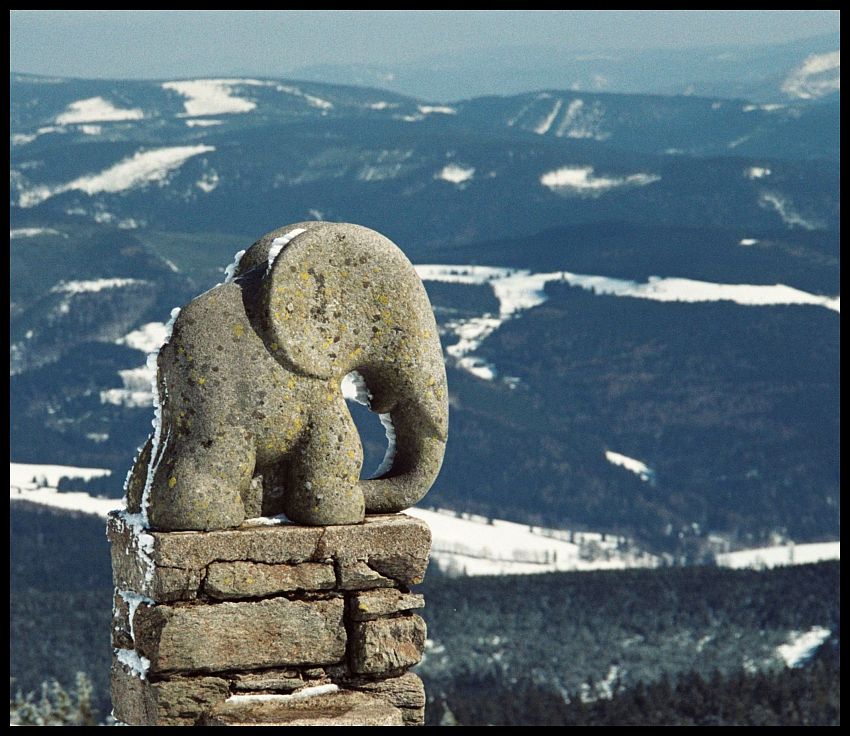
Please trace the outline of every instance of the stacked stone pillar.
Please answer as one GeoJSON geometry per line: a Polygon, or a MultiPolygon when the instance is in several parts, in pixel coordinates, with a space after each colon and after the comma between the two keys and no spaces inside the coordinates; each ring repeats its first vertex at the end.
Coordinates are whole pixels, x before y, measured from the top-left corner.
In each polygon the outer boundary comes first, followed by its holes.
{"type": "Polygon", "coordinates": [[[426,698],[421,680],[408,670],[420,661],[426,637],[425,623],[415,611],[424,605],[423,597],[408,588],[422,581],[430,552],[430,531],[424,522],[402,514],[367,517],[364,524],[322,527],[272,523],[211,532],[154,532],[133,526],[133,518],[116,511],[108,521],[115,590],[113,632],[112,696],[116,720],[133,725],[422,725],[426,698]]]}

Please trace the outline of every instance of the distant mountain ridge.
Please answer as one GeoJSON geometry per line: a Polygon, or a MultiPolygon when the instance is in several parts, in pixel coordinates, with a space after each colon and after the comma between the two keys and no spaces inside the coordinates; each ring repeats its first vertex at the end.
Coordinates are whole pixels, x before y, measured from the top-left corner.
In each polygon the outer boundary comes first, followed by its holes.
{"type": "MultiPolygon", "coordinates": [[[[613,48],[579,49],[571,47],[508,46],[430,57],[393,65],[329,64],[302,66],[292,73],[301,78],[348,84],[368,85],[427,98],[453,100],[488,94],[513,94],[527,90],[552,88],[627,93],[674,95],[689,94],[730,98],[745,98],[764,103],[787,102],[801,88],[783,89],[783,84],[805,70],[805,61],[814,56],[823,56],[840,49],[840,33],[831,33],[785,42],[764,44],[756,37],[748,47],[741,44],[688,48],[626,50],[613,48]]],[[[834,82],[821,87],[819,97],[837,93],[834,82]]]]}
{"type": "Polygon", "coordinates": [[[121,228],[240,233],[262,233],[284,220],[321,219],[363,222],[391,236],[419,256],[435,246],[454,245],[542,230],[569,222],[622,221],[637,225],[734,226],[756,231],[769,229],[838,230],[838,103],[792,104],[779,108],[719,99],[549,92],[436,104],[365,89],[276,80],[212,79],[157,83],[53,80],[11,76],[11,147],[10,204],[13,229],[52,227],[61,222],[111,224],[121,228]]]}
{"type": "MultiPolygon", "coordinates": [[[[392,237],[422,269],[442,335],[449,375],[453,432],[433,504],[539,526],[600,530],[634,538],[649,549],[699,560],[711,550],[713,535],[745,547],[837,539],[840,495],[837,458],[840,319],[839,106],[830,96],[778,104],[719,98],[574,92],[555,89],[447,103],[368,89],[281,79],[229,78],[126,82],[11,76],[10,204],[12,460],[109,468],[118,483],[150,428],[150,374],[144,363],[171,310],[219,282],[233,254],[273,227],[304,219],[361,222],[392,237]],[[645,479],[612,456],[652,471],[645,479]]],[[[384,432],[365,412],[360,430],[368,457],[383,455],[384,432]]]]}

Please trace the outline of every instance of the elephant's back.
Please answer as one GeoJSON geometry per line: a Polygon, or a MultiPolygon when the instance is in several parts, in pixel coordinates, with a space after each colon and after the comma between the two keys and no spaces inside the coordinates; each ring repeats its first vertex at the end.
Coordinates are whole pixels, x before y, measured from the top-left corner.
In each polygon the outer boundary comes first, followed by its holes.
{"type": "Polygon", "coordinates": [[[182,309],[175,322],[171,338],[160,354],[159,367],[167,382],[165,387],[169,403],[191,413],[233,414],[231,424],[243,424],[252,410],[256,394],[272,390],[275,384],[282,381],[286,372],[268,353],[264,342],[254,329],[245,313],[240,287],[234,283],[222,284],[199,296],[182,309]]]}

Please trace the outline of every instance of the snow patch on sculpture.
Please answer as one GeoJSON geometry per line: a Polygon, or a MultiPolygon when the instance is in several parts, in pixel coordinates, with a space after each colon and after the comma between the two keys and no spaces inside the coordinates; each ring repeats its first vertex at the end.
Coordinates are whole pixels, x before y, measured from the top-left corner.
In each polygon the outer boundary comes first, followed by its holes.
{"type": "Polygon", "coordinates": [[[143,604],[151,606],[155,605],[155,601],[148,597],[131,591],[117,589],[116,592],[128,606],[128,619],[129,631],[132,641],[135,642],[135,636],[133,628],[134,618],[139,606],[143,604]]]}
{"type": "MultiPolygon", "coordinates": [[[[367,385],[364,377],[358,371],[352,371],[344,376],[341,385],[342,394],[346,400],[353,401],[367,407],[371,410],[371,403],[373,396],[367,385]]],[[[390,413],[379,413],[379,418],[384,429],[387,442],[387,445],[383,459],[371,477],[376,478],[382,476],[391,469],[395,457],[397,436],[390,413]]]]}
{"type": "Polygon", "coordinates": [[[156,471],[162,458],[169,436],[168,432],[162,438],[162,400],[167,397],[167,386],[163,376],[162,387],[163,397],[160,396],[158,382],[157,360],[159,352],[168,342],[171,336],[174,324],[180,313],[180,308],[174,308],[171,312],[171,318],[165,328],[166,336],[158,351],[150,353],[147,360],[147,367],[153,372],[152,391],[155,416],[152,422],[154,430],[146,479],[141,499],[141,518],[146,529],[149,524],[147,511],[150,497],[150,493],[156,471]]]}
{"type": "Polygon", "coordinates": [[[275,260],[286,245],[297,236],[307,231],[300,227],[288,232],[284,235],[273,240],[268,255],[268,269],[270,270],[274,264],[275,260]]]}
{"type": "Polygon", "coordinates": [[[387,441],[387,446],[384,457],[373,477],[379,477],[388,472],[392,467],[395,458],[397,446],[397,437],[390,413],[380,413],[379,418],[384,428],[387,441]]]}
{"type": "Polygon", "coordinates": [[[249,694],[234,694],[229,696],[226,702],[233,703],[258,702],[278,702],[282,703],[307,699],[336,692],[339,690],[338,685],[332,683],[305,687],[290,694],[257,693],[249,694]]]}
{"type": "Polygon", "coordinates": [[[117,659],[130,670],[132,674],[142,680],[146,679],[151,663],[149,659],[143,656],[139,655],[136,651],[128,649],[116,648],[114,651],[117,659]]]}
{"type": "Polygon", "coordinates": [[[341,389],[343,396],[346,400],[351,400],[370,408],[370,403],[373,397],[366,384],[365,379],[358,371],[352,371],[343,377],[341,385],[341,389]]]}

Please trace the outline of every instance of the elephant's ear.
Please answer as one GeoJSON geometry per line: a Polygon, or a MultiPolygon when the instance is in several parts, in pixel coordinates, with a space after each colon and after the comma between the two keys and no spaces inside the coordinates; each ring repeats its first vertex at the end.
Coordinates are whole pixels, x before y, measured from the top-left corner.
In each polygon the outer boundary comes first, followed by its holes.
{"type": "Polygon", "coordinates": [[[267,346],[278,359],[304,374],[323,378],[340,377],[359,367],[403,360],[411,344],[421,337],[423,311],[432,321],[430,306],[423,287],[410,262],[398,247],[386,238],[367,228],[351,224],[322,223],[297,236],[277,255],[263,280],[263,297],[266,309],[267,346]]]}
{"type": "Polygon", "coordinates": [[[276,241],[284,240],[294,232],[302,232],[325,224],[317,221],[303,221],[279,228],[266,234],[245,250],[235,265],[233,277],[237,279],[258,266],[265,266],[276,241]]]}

